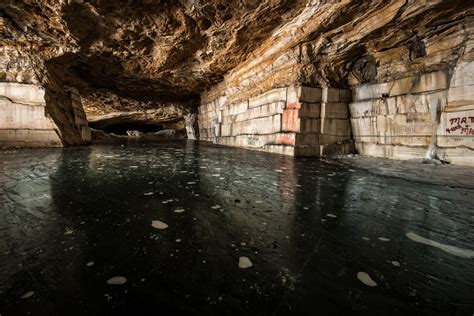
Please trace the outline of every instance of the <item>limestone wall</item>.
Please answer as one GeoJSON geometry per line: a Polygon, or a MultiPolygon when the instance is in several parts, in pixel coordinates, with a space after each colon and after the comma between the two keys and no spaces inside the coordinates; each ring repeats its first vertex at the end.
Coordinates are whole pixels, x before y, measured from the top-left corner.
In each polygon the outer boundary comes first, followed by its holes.
{"type": "Polygon", "coordinates": [[[331,88],[316,88],[297,85],[292,85],[285,87],[273,89],[259,95],[233,103],[229,102],[225,94],[209,93],[207,98],[203,96],[198,119],[201,139],[224,145],[253,149],[289,155],[308,156],[314,156],[337,152],[342,153],[352,152],[350,124],[348,117],[348,102],[350,98],[349,90],[343,90],[331,88]]]}
{"type": "Polygon", "coordinates": [[[421,159],[425,157],[432,143],[435,147],[435,153],[437,157],[455,164],[474,165],[474,81],[473,76],[474,66],[473,62],[460,63],[454,70],[447,69],[379,84],[366,84],[355,88],[353,92],[353,102],[349,105],[356,150],[359,154],[396,159],[421,159]]]}
{"type": "Polygon", "coordinates": [[[70,95],[71,107],[73,112],[74,122],[76,129],[80,131],[80,136],[83,142],[87,143],[91,141],[91,132],[88,123],[86,115],[84,111],[80,96],[76,88],[68,88],[70,95]]]}
{"type": "Polygon", "coordinates": [[[55,125],[51,118],[47,116],[45,109],[44,90],[37,85],[8,82],[0,82],[0,147],[5,147],[20,146],[24,147],[61,146],[61,142],[55,125]]]}
{"type": "MultiPolygon", "coordinates": [[[[46,109],[45,94],[45,90],[38,85],[13,82],[0,82],[0,147],[7,147],[17,146],[24,147],[53,147],[62,146],[62,136],[56,124],[48,114],[46,109]]],[[[80,96],[76,89],[70,88],[68,92],[70,96],[68,110],[74,119],[74,126],[70,126],[69,129],[79,129],[81,139],[85,142],[90,142],[91,138],[90,130],[88,124],[82,105],[80,96]]]]}

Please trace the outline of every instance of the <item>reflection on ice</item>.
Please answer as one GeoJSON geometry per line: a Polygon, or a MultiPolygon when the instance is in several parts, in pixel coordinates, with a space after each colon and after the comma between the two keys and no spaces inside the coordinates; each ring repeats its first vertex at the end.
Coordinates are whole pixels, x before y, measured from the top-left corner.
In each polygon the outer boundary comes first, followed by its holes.
{"type": "Polygon", "coordinates": [[[57,310],[58,301],[85,314],[94,305],[93,312],[108,311],[114,306],[133,306],[135,312],[144,314],[158,304],[166,311],[205,314],[261,314],[267,310],[280,315],[303,314],[316,310],[332,310],[336,313],[378,311],[417,312],[449,314],[471,310],[474,267],[469,246],[474,243],[471,192],[463,189],[416,183],[404,180],[377,176],[362,170],[314,159],[289,157],[213,146],[195,142],[135,143],[122,145],[96,145],[86,148],[29,151],[0,155],[4,170],[0,175],[0,201],[4,207],[0,228],[0,302],[4,302],[6,311],[15,311],[28,301],[25,312],[41,307],[46,313],[57,310]],[[18,300],[24,293],[35,292],[30,300],[18,300]],[[444,240],[456,240],[456,247],[440,244],[444,240]],[[118,284],[122,287],[110,287],[104,280],[118,284]]]}
{"type": "Polygon", "coordinates": [[[448,245],[437,242],[423,237],[417,234],[412,232],[408,232],[406,235],[408,238],[416,242],[435,247],[443,251],[452,255],[467,258],[474,258],[474,250],[458,248],[458,247],[448,245]]]}

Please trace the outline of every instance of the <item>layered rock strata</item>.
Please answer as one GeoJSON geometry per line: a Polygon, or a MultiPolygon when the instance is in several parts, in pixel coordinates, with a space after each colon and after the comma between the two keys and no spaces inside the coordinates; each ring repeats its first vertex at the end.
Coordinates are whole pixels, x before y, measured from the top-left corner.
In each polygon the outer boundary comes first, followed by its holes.
{"type": "Polygon", "coordinates": [[[207,100],[203,98],[199,116],[200,130],[201,139],[225,145],[242,147],[289,155],[313,156],[335,153],[348,153],[352,152],[351,134],[347,103],[350,99],[350,91],[343,89],[327,88],[323,89],[296,85],[271,90],[256,97],[232,103],[224,96],[214,99],[207,100]]]}
{"type": "Polygon", "coordinates": [[[202,0],[96,1],[9,1],[0,4],[0,81],[40,85],[45,89],[46,109],[58,128],[63,145],[87,144],[87,136],[74,113],[72,87],[81,95],[88,118],[102,124],[135,120],[148,123],[185,124],[185,116],[194,113],[199,104],[198,123],[202,138],[216,143],[295,155],[319,155],[354,152],[368,155],[398,159],[426,158],[444,160],[452,163],[473,165],[472,117],[474,106],[472,71],[473,65],[474,3],[465,0],[442,1],[395,0],[353,1],[284,0],[240,1],[202,0]]]}
{"type": "Polygon", "coordinates": [[[57,128],[53,121],[47,114],[45,108],[44,89],[36,85],[5,82],[0,82],[0,147],[15,147],[19,146],[24,147],[57,147],[62,145],[57,128]]]}

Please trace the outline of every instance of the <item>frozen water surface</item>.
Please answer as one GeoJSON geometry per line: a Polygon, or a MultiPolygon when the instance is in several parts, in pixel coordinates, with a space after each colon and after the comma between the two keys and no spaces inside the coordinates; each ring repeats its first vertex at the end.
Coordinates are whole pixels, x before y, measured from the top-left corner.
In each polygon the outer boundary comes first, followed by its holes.
{"type": "Polygon", "coordinates": [[[179,142],[104,144],[78,148],[2,151],[0,179],[0,314],[66,315],[73,314],[149,314],[159,309],[160,313],[281,315],[296,314],[369,314],[472,315],[474,310],[474,232],[473,189],[468,187],[417,182],[374,173],[358,167],[315,159],[289,157],[183,141],[179,142]],[[240,269],[238,263],[241,258],[251,258],[252,269],[240,269]]]}

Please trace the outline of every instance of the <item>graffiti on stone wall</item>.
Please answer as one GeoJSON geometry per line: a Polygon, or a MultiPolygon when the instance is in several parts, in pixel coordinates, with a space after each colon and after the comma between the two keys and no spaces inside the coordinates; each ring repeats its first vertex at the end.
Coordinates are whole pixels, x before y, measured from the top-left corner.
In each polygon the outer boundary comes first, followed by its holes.
{"type": "Polygon", "coordinates": [[[448,127],[446,128],[446,132],[449,134],[460,135],[474,135],[474,125],[471,124],[474,123],[474,116],[464,116],[462,117],[455,117],[448,119],[447,123],[448,127]]]}
{"type": "Polygon", "coordinates": [[[260,146],[260,142],[259,138],[255,137],[248,137],[247,140],[247,144],[250,146],[260,146]]]}

